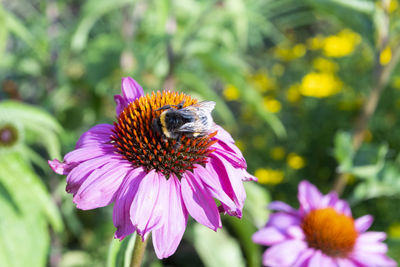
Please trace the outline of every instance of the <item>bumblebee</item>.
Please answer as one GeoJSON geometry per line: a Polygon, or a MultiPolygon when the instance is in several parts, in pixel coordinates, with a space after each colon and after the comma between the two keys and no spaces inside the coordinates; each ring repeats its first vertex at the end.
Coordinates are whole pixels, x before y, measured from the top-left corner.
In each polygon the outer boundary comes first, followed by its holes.
{"type": "Polygon", "coordinates": [[[158,118],[153,119],[153,129],[168,138],[179,140],[182,135],[190,137],[198,137],[206,135],[213,125],[213,121],[211,113],[214,108],[216,103],[212,101],[202,101],[186,107],[184,107],[184,101],[176,105],[166,105],[156,110],[164,110],[158,118]]]}

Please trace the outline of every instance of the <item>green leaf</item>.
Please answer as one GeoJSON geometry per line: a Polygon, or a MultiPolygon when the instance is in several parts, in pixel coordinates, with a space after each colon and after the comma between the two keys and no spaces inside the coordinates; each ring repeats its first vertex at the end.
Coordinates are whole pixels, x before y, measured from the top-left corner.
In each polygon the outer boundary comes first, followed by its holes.
{"type": "Polygon", "coordinates": [[[131,263],[133,248],[134,250],[135,241],[136,237],[136,233],[133,233],[133,234],[127,237],[123,240],[121,241],[117,239],[113,239],[110,244],[108,253],[107,262],[107,267],[129,267],[131,263]]]}
{"type": "Polygon", "coordinates": [[[239,246],[231,236],[223,229],[219,229],[215,232],[199,224],[194,224],[194,246],[205,266],[209,267],[232,266],[245,266],[244,260],[239,246]]]}
{"type": "Polygon", "coordinates": [[[0,218],[0,262],[6,266],[45,266],[49,247],[50,238],[48,230],[48,221],[56,231],[62,231],[62,222],[57,209],[40,180],[32,171],[20,155],[16,153],[9,153],[3,156],[0,165],[0,212],[2,215],[0,218]]]}
{"type": "Polygon", "coordinates": [[[340,171],[345,172],[351,168],[353,164],[354,151],[352,148],[352,136],[348,133],[343,131],[339,131],[335,136],[334,143],[334,155],[339,165],[340,171]]]}
{"type": "Polygon", "coordinates": [[[248,182],[244,184],[247,196],[244,208],[244,216],[254,222],[254,224],[259,228],[265,224],[267,220],[269,213],[267,206],[270,201],[270,197],[268,192],[265,187],[263,187],[258,184],[254,182],[248,182]]]}
{"type": "Polygon", "coordinates": [[[135,1],[129,0],[117,0],[113,1],[103,0],[90,0],[86,2],[84,8],[84,14],[82,18],[77,27],[77,29],[72,38],[71,42],[71,46],[72,50],[78,52],[85,48],[91,28],[92,28],[99,18],[110,12],[120,8],[128,4],[131,4],[135,1]]]}

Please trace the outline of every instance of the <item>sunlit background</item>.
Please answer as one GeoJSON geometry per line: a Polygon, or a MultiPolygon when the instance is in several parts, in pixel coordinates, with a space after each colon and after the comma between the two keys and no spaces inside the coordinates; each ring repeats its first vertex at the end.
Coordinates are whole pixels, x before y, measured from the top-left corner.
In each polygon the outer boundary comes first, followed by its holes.
{"type": "Polygon", "coordinates": [[[173,256],[160,262],[149,245],[144,266],[260,266],[263,248],[251,242],[251,235],[266,222],[268,214],[266,207],[270,200],[282,200],[296,205],[297,184],[306,178],[326,193],[332,190],[338,175],[348,180],[342,196],[350,201],[355,217],[370,213],[376,218],[371,230],[388,232],[389,256],[400,262],[400,213],[398,208],[400,198],[400,120],[400,75],[397,63],[400,58],[400,9],[398,0],[201,0],[146,1],[142,0],[87,0],[2,0],[0,7],[0,131],[3,140],[0,147],[0,266],[123,266],[133,241],[128,238],[121,242],[113,240],[112,207],[86,211],[77,210],[65,190],[65,178],[51,173],[46,161],[71,151],[82,132],[99,123],[111,123],[115,118],[113,95],[120,93],[121,77],[131,76],[141,84],[146,92],[165,89],[183,91],[201,99],[214,100],[217,104],[213,115],[215,121],[231,132],[248,163],[248,171],[258,177],[259,183],[246,183],[247,197],[243,219],[223,217],[223,228],[216,233],[190,221],[182,242],[173,256]],[[371,99],[370,92],[377,92],[377,107],[368,117],[361,134],[363,143],[357,151],[351,147],[362,107],[371,99]]]}

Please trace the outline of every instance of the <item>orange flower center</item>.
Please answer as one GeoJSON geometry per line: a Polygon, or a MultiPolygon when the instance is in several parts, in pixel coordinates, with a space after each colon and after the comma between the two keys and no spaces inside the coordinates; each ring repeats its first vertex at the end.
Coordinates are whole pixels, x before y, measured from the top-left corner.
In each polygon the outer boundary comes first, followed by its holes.
{"type": "Polygon", "coordinates": [[[305,216],[301,226],[305,235],[309,247],[320,250],[325,254],[332,257],[345,257],[352,251],[358,235],[358,233],[355,227],[353,218],[347,216],[339,213],[332,208],[325,208],[311,211],[310,213],[305,216]]]}
{"type": "Polygon", "coordinates": [[[164,110],[156,110],[167,105],[173,106],[182,103],[184,107],[197,103],[196,99],[182,93],[163,91],[143,96],[129,104],[120,114],[117,122],[114,123],[113,135],[111,141],[121,155],[135,166],[141,166],[149,171],[153,169],[164,174],[167,178],[172,173],[176,174],[179,179],[185,171],[195,169],[194,164],[204,165],[207,161],[207,157],[212,151],[209,147],[216,142],[210,139],[216,135],[216,132],[200,137],[191,137],[183,135],[178,138],[168,138],[162,133],[154,129],[154,119],[158,119],[164,110]]]}

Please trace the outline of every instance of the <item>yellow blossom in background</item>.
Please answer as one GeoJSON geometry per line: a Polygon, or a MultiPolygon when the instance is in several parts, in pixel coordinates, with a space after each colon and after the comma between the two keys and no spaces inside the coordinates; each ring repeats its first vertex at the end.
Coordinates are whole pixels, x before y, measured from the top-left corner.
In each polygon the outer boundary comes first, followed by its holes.
{"type": "Polygon", "coordinates": [[[379,59],[381,65],[387,65],[391,60],[392,56],[392,52],[390,47],[388,45],[381,53],[379,59]]]}
{"type": "Polygon", "coordinates": [[[304,167],[306,163],[304,158],[299,155],[295,153],[289,153],[288,157],[287,158],[287,163],[290,168],[295,169],[300,169],[304,167]]]}
{"type": "Polygon", "coordinates": [[[344,29],[336,35],[332,35],[325,38],[323,48],[324,55],[328,57],[342,57],[346,56],[354,52],[356,46],[360,43],[361,39],[360,35],[357,34],[348,29],[344,29]]]}
{"type": "Polygon", "coordinates": [[[306,46],[303,44],[299,43],[291,47],[282,44],[275,47],[274,51],[276,56],[286,61],[292,61],[292,60],[300,58],[304,56],[306,52],[306,46]]]}
{"type": "Polygon", "coordinates": [[[400,237],[400,223],[395,223],[391,225],[388,230],[388,233],[391,238],[395,238],[399,239],[400,237]]]}
{"type": "Polygon", "coordinates": [[[275,113],[280,111],[281,109],[281,103],[277,100],[273,98],[269,97],[264,97],[263,102],[265,108],[272,113],[275,113]]]}
{"type": "Polygon", "coordinates": [[[397,89],[400,89],[400,76],[395,76],[392,81],[391,86],[397,89]]]}
{"type": "Polygon", "coordinates": [[[339,67],[337,63],[330,60],[326,59],[322,57],[318,57],[314,59],[312,63],[314,68],[322,72],[336,72],[339,68],[339,67]]]}
{"type": "Polygon", "coordinates": [[[271,158],[275,160],[281,160],[285,157],[285,153],[286,153],[284,148],[280,146],[276,146],[271,149],[270,154],[271,158]]]}
{"type": "Polygon", "coordinates": [[[396,0],[391,0],[389,4],[388,11],[389,13],[393,13],[398,7],[398,1],[396,0]]]}
{"type": "Polygon", "coordinates": [[[323,48],[324,44],[324,40],[323,36],[319,35],[316,36],[311,38],[310,37],[307,41],[307,45],[308,49],[313,50],[318,50],[323,48]]]}
{"type": "Polygon", "coordinates": [[[254,85],[260,92],[264,92],[275,89],[276,83],[274,79],[268,76],[268,74],[264,71],[258,71],[257,73],[249,77],[250,80],[254,85]]]}
{"type": "Polygon", "coordinates": [[[272,66],[272,69],[271,70],[273,75],[278,77],[283,75],[283,74],[285,70],[284,66],[282,64],[276,63],[272,66]]]}
{"type": "Polygon", "coordinates": [[[226,85],[223,91],[223,95],[226,100],[230,101],[234,101],[239,99],[240,95],[239,89],[234,86],[230,84],[229,84],[227,85],[226,85]]]}
{"type": "Polygon", "coordinates": [[[291,86],[290,86],[286,92],[286,97],[288,101],[292,103],[296,103],[301,99],[300,88],[300,84],[295,84],[291,86]]]}
{"type": "Polygon", "coordinates": [[[319,98],[323,98],[331,96],[341,91],[342,87],[342,83],[340,79],[332,73],[322,72],[312,72],[305,75],[302,80],[300,87],[300,93],[305,96],[315,97],[319,98]]]}
{"type": "Polygon", "coordinates": [[[258,178],[258,182],[264,184],[272,184],[272,185],[281,183],[283,181],[284,177],[284,172],[280,170],[276,170],[263,168],[260,168],[256,170],[254,175],[258,178]]]}

